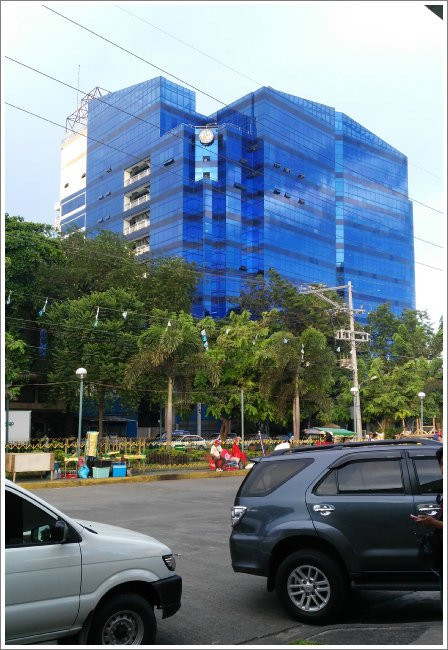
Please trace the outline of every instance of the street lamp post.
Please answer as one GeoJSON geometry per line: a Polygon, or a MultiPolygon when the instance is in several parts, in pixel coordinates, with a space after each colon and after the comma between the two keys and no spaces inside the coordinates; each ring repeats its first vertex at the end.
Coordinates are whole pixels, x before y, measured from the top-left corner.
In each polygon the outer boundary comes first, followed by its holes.
{"type": "Polygon", "coordinates": [[[80,392],[79,409],[78,432],[78,442],[77,449],[78,461],[80,456],[81,442],[82,417],[83,392],[83,380],[87,373],[87,370],[84,368],[78,368],[76,371],[76,375],[80,380],[80,392]]]}
{"type": "Polygon", "coordinates": [[[362,440],[362,424],[360,404],[360,390],[363,384],[367,383],[365,382],[376,380],[378,377],[374,375],[361,382],[358,387],[354,386],[350,388],[350,392],[352,393],[354,401],[354,423],[355,427],[356,440],[362,440]],[[359,412],[359,427],[358,424],[358,419],[355,415],[359,412]]]}
{"type": "Polygon", "coordinates": [[[421,430],[423,433],[423,401],[426,396],[426,394],[422,391],[418,393],[418,397],[420,398],[421,414],[421,430]]]}
{"type": "Polygon", "coordinates": [[[357,413],[357,398],[359,391],[360,390],[356,387],[354,386],[350,388],[350,391],[353,396],[353,414],[354,426],[357,442],[360,438],[360,433],[358,430],[358,423],[357,421],[358,419],[356,415],[357,413]]]}
{"type": "Polygon", "coordinates": [[[10,405],[9,392],[9,388],[13,385],[9,383],[5,385],[6,391],[6,400],[5,398],[6,406],[6,416],[5,439],[6,445],[9,441],[9,411],[10,405]]]}

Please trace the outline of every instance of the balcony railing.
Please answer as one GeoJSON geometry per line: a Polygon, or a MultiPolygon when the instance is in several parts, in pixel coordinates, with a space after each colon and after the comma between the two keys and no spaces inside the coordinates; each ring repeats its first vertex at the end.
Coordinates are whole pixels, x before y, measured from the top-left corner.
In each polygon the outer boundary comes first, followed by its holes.
{"type": "Polygon", "coordinates": [[[128,210],[139,205],[148,201],[149,201],[150,197],[150,193],[147,193],[134,200],[129,202],[127,206],[125,204],[125,210],[128,210]]]}
{"type": "Polygon", "coordinates": [[[134,252],[136,256],[142,255],[150,250],[150,246],[149,244],[145,244],[137,247],[135,247],[134,252]]]}
{"type": "Polygon", "coordinates": [[[125,185],[128,185],[133,183],[149,175],[150,173],[150,168],[148,168],[137,174],[126,179],[125,180],[125,185]]]}
{"type": "Polygon", "coordinates": [[[128,235],[134,232],[146,227],[150,225],[150,220],[148,219],[144,219],[134,224],[124,228],[123,234],[128,235]]]}

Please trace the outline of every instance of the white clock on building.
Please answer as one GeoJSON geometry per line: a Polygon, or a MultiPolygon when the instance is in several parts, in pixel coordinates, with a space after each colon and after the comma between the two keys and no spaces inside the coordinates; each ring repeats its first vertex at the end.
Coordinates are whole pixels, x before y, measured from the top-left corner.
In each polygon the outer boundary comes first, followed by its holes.
{"type": "Polygon", "coordinates": [[[214,139],[214,134],[212,130],[208,128],[204,128],[206,129],[202,129],[199,133],[199,141],[204,145],[209,145],[213,143],[214,139]]]}

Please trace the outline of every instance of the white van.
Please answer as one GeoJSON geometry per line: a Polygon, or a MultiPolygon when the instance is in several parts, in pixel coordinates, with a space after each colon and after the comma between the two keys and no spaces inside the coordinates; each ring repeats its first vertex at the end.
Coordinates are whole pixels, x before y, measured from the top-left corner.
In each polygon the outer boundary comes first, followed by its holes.
{"type": "Polygon", "coordinates": [[[30,644],[68,637],[61,642],[98,645],[146,645],[154,643],[157,628],[154,608],[162,609],[163,618],[171,616],[179,609],[181,601],[182,580],[175,572],[175,559],[170,549],[152,537],[115,526],[72,519],[33,494],[5,479],[5,641],[10,644],[30,644]]]}

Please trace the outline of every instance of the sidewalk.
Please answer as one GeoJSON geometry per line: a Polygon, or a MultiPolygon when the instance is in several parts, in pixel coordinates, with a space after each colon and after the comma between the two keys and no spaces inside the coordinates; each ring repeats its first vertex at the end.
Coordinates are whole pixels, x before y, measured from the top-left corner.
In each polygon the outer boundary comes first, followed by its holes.
{"type": "Polygon", "coordinates": [[[95,478],[81,479],[77,478],[73,479],[57,479],[53,480],[36,478],[24,478],[20,479],[19,474],[16,480],[17,484],[27,489],[53,488],[76,487],[87,487],[93,485],[119,483],[131,483],[148,482],[168,480],[181,480],[197,478],[212,479],[223,479],[235,476],[239,476],[244,477],[248,470],[238,470],[219,472],[213,471],[209,469],[168,469],[166,470],[156,470],[133,476],[123,477],[95,478]]]}
{"type": "Polygon", "coordinates": [[[254,645],[258,646],[269,645],[273,646],[284,645],[295,645],[299,640],[301,645],[306,645],[307,640],[311,645],[322,645],[332,647],[350,645],[361,647],[368,645],[384,647],[389,646],[397,646],[401,647],[405,645],[438,647],[442,647],[443,637],[443,628],[442,621],[436,622],[389,624],[359,624],[339,626],[335,625],[325,626],[295,625],[274,635],[261,636],[244,642],[243,645],[254,645]]]}

